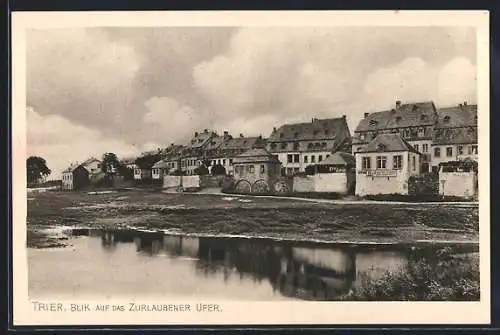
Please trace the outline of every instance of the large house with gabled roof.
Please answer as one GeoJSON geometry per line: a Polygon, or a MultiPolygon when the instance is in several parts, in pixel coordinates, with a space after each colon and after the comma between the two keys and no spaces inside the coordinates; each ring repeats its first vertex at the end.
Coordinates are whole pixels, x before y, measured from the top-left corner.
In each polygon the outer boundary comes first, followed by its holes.
{"type": "Polygon", "coordinates": [[[356,184],[355,191],[356,195],[360,196],[384,194],[394,194],[409,195],[409,177],[420,175],[420,161],[421,153],[418,151],[398,133],[391,134],[379,134],[365,146],[355,153],[356,163],[356,184]]]}
{"type": "Polygon", "coordinates": [[[191,175],[195,173],[195,169],[202,165],[202,161],[205,157],[205,154],[207,147],[216,147],[216,144],[219,143],[219,136],[215,131],[204,129],[204,131],[200,133],[199,132],[195,132],[193,137],[187,144],[184,148],[181,157],[180,165],[180,169],[186,173],[187,175],[191,175]]]}
{"type": "Polygon", "coordinates": [[[388,110],[372,113],[365,113],[364,117],[360,122],[354,132],[352,143],[352,150],[353,154],[361,151],[375,138],[380,134],[398,134],[418,151],[422,154],[422,160],[419,169],[424,172],[429,172],[431,164],[431,150],[437,117],[437,110],[435,104],[431,101],[408,103],[402,104],[401,101],[396,101],[394,108],[388,110]]]}
{"type": "Polygon", "coordinates": [[[292,175],[299,172],[303,172],[308,165],[312,165],[325,159],[331,154],[338,151],[351,152],[351,137],[345,115],[339,118],[320,119],[314,118],[309,122],[305,123],[285,124],[278,128],[274,128],[267,142],[267,150],[276,155],[283,166],[286,175],[292,175]]]}

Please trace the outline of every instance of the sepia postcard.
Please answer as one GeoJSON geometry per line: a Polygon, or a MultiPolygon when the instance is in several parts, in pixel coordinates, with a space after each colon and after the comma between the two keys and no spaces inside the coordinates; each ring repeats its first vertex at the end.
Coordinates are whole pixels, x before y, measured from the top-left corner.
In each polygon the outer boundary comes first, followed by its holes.
{"type": "Polygon", "coordinates": [[[13,325],[247,325],[490,324],[489,119],[489,15],[488,11],[241,11],[171,12],[12,12],[12,154],[13,208],[12,239],[13,325]]]}

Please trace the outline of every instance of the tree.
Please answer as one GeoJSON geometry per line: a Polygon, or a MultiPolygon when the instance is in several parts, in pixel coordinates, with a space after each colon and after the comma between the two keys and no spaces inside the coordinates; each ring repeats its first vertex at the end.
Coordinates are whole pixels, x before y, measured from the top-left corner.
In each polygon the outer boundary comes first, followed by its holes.
{"type": "Polygon", "coordinates": [[[217,164],[212,167],[211,172],[212,175],[224,175],[226,174],[226,170],[223,165],[219,164],[217,164]]]}
{"type": "Polygon", "coordinates": [[[118,159],[115,153],[105,153],[103,156],[101,165],[101,169],[104,173],[107,179],[111,179],[112,180],[119,170],[121,164],[118,159]]]}
{"type": "Polygon", "coordinates": [[[162,157],[161,153],[157,153],[153,154],[149,153],[145,155],[137,158],[135,162],[138,167],[142,170],[148,170],[152,168],[154,164],[162,159],[162,157]]]}
{"type": "Polygon", "coordinates": [[[205,175],[209,174],[209,169],[203,164],[201,165],[195,169],[194,168],[194,173],[198,175],[205,175]]]}
{"type": "Polygon", "coordinates": [[[35,184],[39,182],[43,178],[47,177],[52,171],[47,167],[46,160],[41,157],[35,156],[31,156],[26,160],[27,170],[27,178],[28,184],[35,184]]]}

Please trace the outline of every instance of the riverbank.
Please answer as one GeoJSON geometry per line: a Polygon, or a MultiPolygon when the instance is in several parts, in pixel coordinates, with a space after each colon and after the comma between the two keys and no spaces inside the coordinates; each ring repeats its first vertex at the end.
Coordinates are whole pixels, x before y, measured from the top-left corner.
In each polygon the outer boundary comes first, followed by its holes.
{"type": "Polygon", "coordinates": [[[376,202],[364,203],[349,202],[345,203],[333,203],[321,201],[304,201],[296,199],[241,196],[226,196],[206,194],[167,194],[159,192],[130,190],[110,193],[46,192],[28,196],[28,230],[48,226],[124,227],[168,231],[174,233],[198,233],[218,235],[226,234],[278,238],[335,241],[358,241],[384,243],[426,241],[455,241],[478,242],[478,207],[473,204],[425,204],[419,205],[394,203],[390,206],[376,202]]]}

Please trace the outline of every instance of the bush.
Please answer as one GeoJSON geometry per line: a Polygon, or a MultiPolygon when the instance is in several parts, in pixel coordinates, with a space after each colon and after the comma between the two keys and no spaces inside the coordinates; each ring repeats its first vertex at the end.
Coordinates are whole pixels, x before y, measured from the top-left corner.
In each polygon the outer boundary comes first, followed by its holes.
{"type": "Polygon", "coordinates": [[[193,170],[196,175],[208,175],[209,173],[209,172],[208,168],[204,165],[200,165],[200,166],[193,170]]]}
{"type": "Polygon", "coordinates": [[[421,176],[411,176],[408,183],[409,191],[409,195],[431,196],[435,196],[439,195],[439,175],[435,171],[430,173],[426,173],[421,176]]]}
{"type": "Polygon", "coordinates": [[[476,301],[480,298],[479,275],[479,261],[477,257],[453,255],[448,248],[443,248],[431,258],[419,256],[410,257],[406,266],[398,271],[386,272],[380,279],[372,279],[362,273],[360,286],[341,299],[346,300],[385,301],[476,301]]]}
{"type": "Polygon", "coordinates": [[[215,176],[216,175],[224,175],[226,174],[226,170],[223,165],[219,164],[217,164],[213,166],[211,170],[211,174],[215,176]]]}

